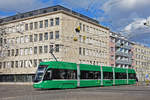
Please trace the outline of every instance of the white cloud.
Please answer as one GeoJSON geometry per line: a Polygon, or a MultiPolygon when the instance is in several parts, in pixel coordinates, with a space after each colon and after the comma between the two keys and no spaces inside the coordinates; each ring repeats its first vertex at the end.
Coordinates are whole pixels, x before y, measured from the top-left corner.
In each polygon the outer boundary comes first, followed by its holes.
{"type": "MultiPolygon", "coordinates": [[[[107,21],[108,19],[111,20],[113,26],[113,30],[118,31],[122,30],[124,34],[129,36],[130,39],[136,41],[141,41],[139,42],[145,41],[144,39],[148,40],[148,39],[150,40],[150,28],[149,28],[143,25],[146,20],[150,15],[149,9],[150,1],[150,0],[108,0],[108,1],[104,3],[102,7],[100,7],[104,12],[105,16],[109,16],[110,17],[104,20],[107,21]]],[[[147,42],[148,43],[150,44],[150,41],[147,42]]]]}
{"type": "MultiPolygon", "coordinates": [[[[103,10],[104,10],[106,16],[107,14],[114,23],[112,24],[116,25],[120,24],[117,22],[121,22],[119,21],[123,19],[125,20],[123,21],[127,23],[128,20],[128,24],[136,18],[143,18],[143,17],[145,18],[149,16],[150,16],[149,10],[150,0],[108,0],[108,1],[104,3],[102,7],[99,8],[103,10]]],[[[121,24],[124,25],[128,25],[126,24],[121,24]]]]}
{"type": "Polygon", "coordinates": [[[136,41],[134,42],[139,42],[143,44],[150,44],[150,26],[145,26],[144,23],[148,21],[146,20],[150,18],[150,17],[146,19],[142,18],[140,18],[136,19],[128,25],[126,26],[125,27],[122,31],[124,34],[125,35],[131,40],[136,41]]]}
{"type": "Polygon", "coordinates": [[[144,28],[147,27],[143,24],[147,21],[144,19],[135,19],[135,21],[131,23],[124,28],[125,31],[128,31],[133,32],[131,31],[136,30],[140,28],[144,28]]]}

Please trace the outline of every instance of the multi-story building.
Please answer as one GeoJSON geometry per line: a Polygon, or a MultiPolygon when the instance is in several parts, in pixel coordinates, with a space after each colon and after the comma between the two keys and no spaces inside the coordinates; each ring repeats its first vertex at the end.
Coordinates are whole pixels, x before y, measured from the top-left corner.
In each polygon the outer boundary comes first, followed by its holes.
{"type": "Polygon", "coordinates": [[[133,58],[132,53],[133,53],[132,49],[132,45],[133,43],[128,40],[124,37],[119,34],[113,33],[115,32],[110,32],[110,66],[112,66],[122,68],[133,68],[133,60],[132,62],[133,58]]]}
{"type": "Polygon", "coordinates": [[[109,41],[110,39],[109,43],[110,51],[110,56],[109,54],[110,58],[109,57],[110,61],[109,59],[110,62],[110,66],[116,67],[114,66],[116,66],[115,61],[115,36],[114,38],[115,33],[111,32],[110,33],[110,37],[109,41]]]}
{"type": "Polygon", "coordinates": [[[146,75],[150,75],[150,48],[140,44],[135,43],[133,46],[134,48],[134,52],[133,52],[135,59],[134,57],[135,69],[137,73],[137,78],[138,76],[139,81],[145,81],[146,77],[146,75]]]}
{"type": "Polygon", "coordinates": [[[105,27],[100,25],[97,21],[88,17],[61,6],[55,6],[51,7],[32,11],[15,15],[1,19],[0,20],[0,27],[4,30],[0,33],[4,35],[1,38],[1,49],[0,53],[1,57],[0,64],[0,81],[32,81],[32,79],[39,63],[39,62],[44,61],[50,61],[54,60],[53,56],[48,52],[54,48],[54,54],[58,61],[64,61],[69,62],[82,63],[109,66],[109,29],[105,27]],[[80,30],[75,31],[77,27],[80,30]]]}

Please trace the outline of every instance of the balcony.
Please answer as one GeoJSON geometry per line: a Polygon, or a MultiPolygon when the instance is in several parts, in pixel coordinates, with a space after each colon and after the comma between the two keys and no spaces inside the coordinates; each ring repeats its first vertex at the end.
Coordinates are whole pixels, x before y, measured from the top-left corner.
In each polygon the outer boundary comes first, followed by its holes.
{"type": "Polygon", "coordinates": [[[131,46],[129,45],[122,44],[117,42],[116,45],[116,47],[119,47],[124,48],[130,50],[131,48],[131,46]]]}
{"type": "Polygon", "coordinates": [[[131,46],[129,45],[123,45],[123,48],[130,50],[131,48],[131,46]]]}
{"type": "Polygon", "coordinates": [[[122,44],[117,42],[116,45],[118,47],[122,46],[120,45],[122,44]]]}
{"type": "Polygon", "coordinates": [[[132,54],[119,51],[116,51],[116,55],[120,56],[131,57],[132,57],[132,54]]]}
{"type": "Polygon", "coordinates": [[[128,60],[116,60],[116,64],[123,64],[132,65],[132,60],[126,61],[128,60]]]}

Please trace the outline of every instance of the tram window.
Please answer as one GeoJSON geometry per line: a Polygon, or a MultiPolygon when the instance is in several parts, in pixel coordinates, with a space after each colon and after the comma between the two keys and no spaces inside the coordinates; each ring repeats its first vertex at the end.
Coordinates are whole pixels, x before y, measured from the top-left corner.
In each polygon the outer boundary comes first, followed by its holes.
{"type": "Polygon", "coordinates": [[[127,74],[126,73],[122,73],[123,75],[123,79],[127,79],[127,74]]]}
{"type": "Polygon", "coordinates": [[[46,71],[44,78],[44,80],[51,80],[51,72],[52,74],[51,70],[47,70],[49,71],[46,71]]]}
{"type": "Polygon", "coordinates": [[[126,73],[115,73],[115,79],[127,79],[127,77],[126,73]]]}
{"type": "Polygon", "coordinates": [[[101,78],[100,73],[101,72],[95,71],[81,71],[81,73],[80,78],[83,79],[100,79],[101,78]]]}
{"type": "Polygon", "coordinates": [[[129,79],[135,79],[136,75],[137,74],[131,73],[129,73],[129,79]]]}
{"type": "Polygon", "coordinates": [[[103,72],[103,75],[104,79],[113,79],[113,73],[111,72],[103,72]]]}
{"type": "Polygon", "coordinates": [[[53,69],[52,72],[52,79],[77,79],[76,74],[77,72],[74,70],[60,69],[53,69]]]}

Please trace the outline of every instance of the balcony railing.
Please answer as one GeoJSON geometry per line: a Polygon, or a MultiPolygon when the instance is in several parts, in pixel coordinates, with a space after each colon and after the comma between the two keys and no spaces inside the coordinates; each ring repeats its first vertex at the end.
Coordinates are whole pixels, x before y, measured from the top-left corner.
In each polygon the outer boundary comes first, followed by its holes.
{"type": "Polygon", "coordinates": [[[132,54],[131,53],[127,53],[119,51],[116,51],[116,55],[120,56],[131,57],[132,57],[132,54]]]}
{"type": "Polygon", "coordinates": [[[132,65],[132,60],[116,60],[116,64],[123,64],[132,65]]]}
{"type": "Polygon", "coordinates": [[[124,45],[126,44],[121,45],[121,43],[117,42],[116,45],[117,47],[126,48],[124,49],[129,49],[130,51],[131,47],[130,45],[124,45]]]}

